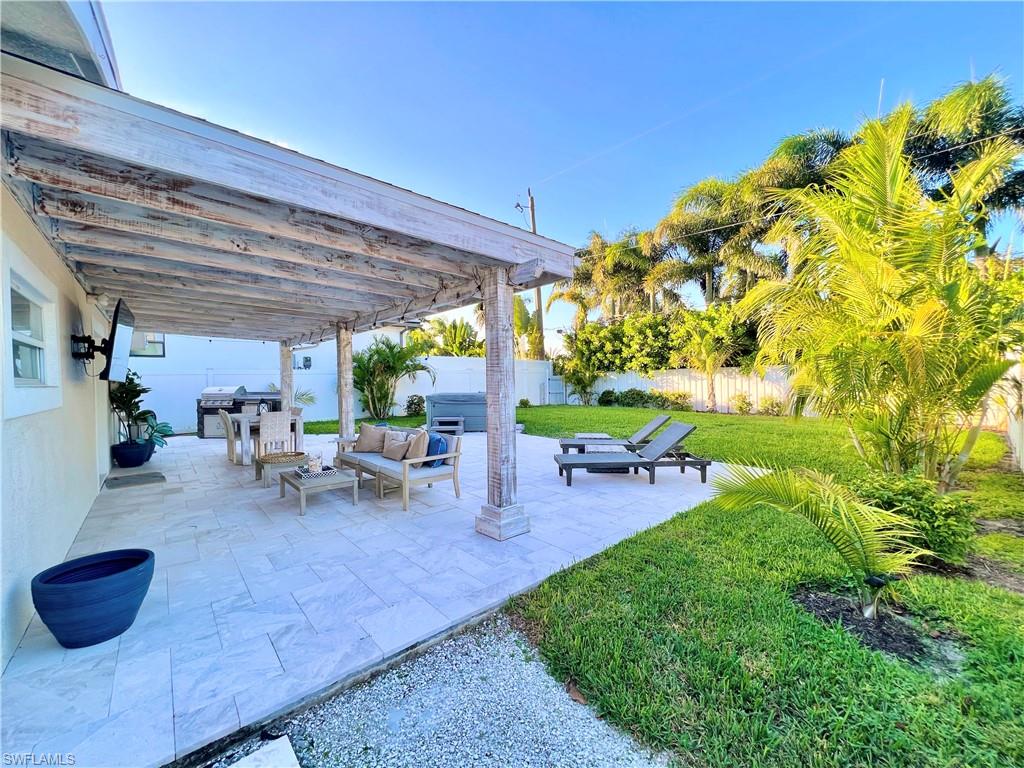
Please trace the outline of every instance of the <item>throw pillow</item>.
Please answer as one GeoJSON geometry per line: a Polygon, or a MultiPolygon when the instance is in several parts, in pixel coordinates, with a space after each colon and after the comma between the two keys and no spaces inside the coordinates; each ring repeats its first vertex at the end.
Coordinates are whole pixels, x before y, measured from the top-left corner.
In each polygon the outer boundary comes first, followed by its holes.
{"type": "Polygon", "coordinates": [[[385,438],[387,432],[386,428],[370,425],[364,423],[361,427],[355,444],[353,450],[356,452],[366,452],[379,453],[383,451],[385,438]]]}
{"type": "MultiPolygon", "coordinates": [[[[455,452],[458,438],[452,435],[444,435],[446,446],[444,453],[450,453],[455,452]]],[[[444,459],[444,464],[449,465],[454,465],[455,461],[455,457],[452,457],[444,459]]]]}
{"type": "MultiPolygon", "coordinates": [[[[447,442],[445,438],[442,434],[434,432],[430,432],[427,453],[427,457],[443,454],[447,452],[447,442]]],[[[437,460],[425,462],[424,466],[435,468],[440,466],[444,463],[444,459],[435,459],[437,460]]]]}
{"type": "MultiPolygon", "coordinates": [[[[418,430],[410,437],[409,447],[406,456],[407,459],[414,459],[426,457],[429,444],[429,436],[427,432],[423,430],[418,430]]],[[[417,468],[423,465],[423,462],[411,464],[412,468],[417,468]]]]}
{"type": "Polygon", "coordinates": [[[400,461],[405,458],[411,441],[410,436],[405,433],[397,431],[387,431],[384,438],[383,456],[396,461],[400,461]]]}

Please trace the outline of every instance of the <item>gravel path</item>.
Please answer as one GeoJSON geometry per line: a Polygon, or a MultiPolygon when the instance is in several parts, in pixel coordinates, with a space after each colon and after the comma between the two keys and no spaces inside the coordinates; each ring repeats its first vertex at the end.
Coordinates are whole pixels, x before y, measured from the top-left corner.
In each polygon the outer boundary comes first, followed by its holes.
{"type": "MultiPolygon", "coordinates": [[[[509,627],[505,617],[497,617],[470,631],[446,641],[419,656],[285,722],[281,730],[290,737],[302,768],[336,766],[405,768],[543,766],[574,768],[617,766],[636,768],[667,765],[667,761],[638,746],[632,739],[596,717],[591,709],[572,700],[559,682],[553,679],[523,636],[509,627]]],[[[223,756],[217,766],[225,766],[261,745],[257,738],[223,756]]]]}

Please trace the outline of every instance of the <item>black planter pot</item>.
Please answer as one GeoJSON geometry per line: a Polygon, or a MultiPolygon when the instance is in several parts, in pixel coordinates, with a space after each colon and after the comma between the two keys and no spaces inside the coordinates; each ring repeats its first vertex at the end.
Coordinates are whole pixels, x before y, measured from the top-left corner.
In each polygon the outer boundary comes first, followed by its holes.
{"type": "Polygon", "coordinates": [[[147,446],[147,450],[145,456],[145,462],[148,462],[152,457],[155,451],[156,445],[152,440],[147,440],[145,444],[147,446]]]}
{"type": "Polygon", "coordinates": [[[122,549],[81,557],[47,569],[34,577],[31,584],[33,603],[41,619],[64,648],[79,648],[94,645],[116,637],[128,629],[134,621],[152,580],[155,562],[154,552],[144,549],[122,549]]]}
{"type": "Polygon", "coordinates": [[[111,449],[112,457],[119,467],[126,468],[138,467],[145,463],[149,449],[146,442],[139,443],[134,442],[124,442],[114,445],[111,449]]]}

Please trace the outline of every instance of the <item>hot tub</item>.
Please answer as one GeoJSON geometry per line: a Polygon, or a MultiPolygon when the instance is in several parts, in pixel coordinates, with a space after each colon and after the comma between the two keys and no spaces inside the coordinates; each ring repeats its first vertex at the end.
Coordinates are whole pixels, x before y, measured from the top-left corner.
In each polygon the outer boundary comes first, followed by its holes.
{"type": "Polygon", "coordinates": [[[485,392],[475,393],[437,393],[426,396],[426,420],[428,425],[432,424],[434,418],[456,417],[461,416],[464,420],[464,430],[468,432],[486,432],[486,409],[485,392]]]}

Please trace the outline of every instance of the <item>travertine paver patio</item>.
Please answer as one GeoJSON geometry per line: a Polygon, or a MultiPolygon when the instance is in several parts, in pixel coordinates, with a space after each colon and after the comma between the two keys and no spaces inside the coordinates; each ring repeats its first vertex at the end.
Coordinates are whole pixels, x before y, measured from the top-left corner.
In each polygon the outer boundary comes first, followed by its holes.
{"type": "MultiPolygon", "coordinates": [[[[252,469],[228,464],[221,441],[176,437],[144,469],[164,471],[166,484],[102,491],[67,557],[126,546],[150,547],[156,554],[156,576],[135,625],[121,637],[90,649],[63,650],[36,617],[2,676],[3,753],[73,753],[77,766],[160,765],[244,726],[288,709],[303,699],[492,608],[557,571],[710,497],[710,486],[700,484],[697,473],[662,472],[652,487],[643,475],[582,475],[567,489],[550,458],[559,449],[552,439],[518,436],[519,496],[532,518],[531,533],[501,543],[474,533],[474,518],[485,497],[485,435],[469,433],[464,440],[461,500],[454,497],[450,483],[414,490],[410,512],[402,512],[400,498],[375,499],[367,487],[357,508],[346,490],[311,496],[306,516],[299,518],[294,494],[279,500],[276,485],[268,490],[253,478],[252,469]]],[[[305,448],[333,452],[326,436],[310,436],[305,448]]]]}

